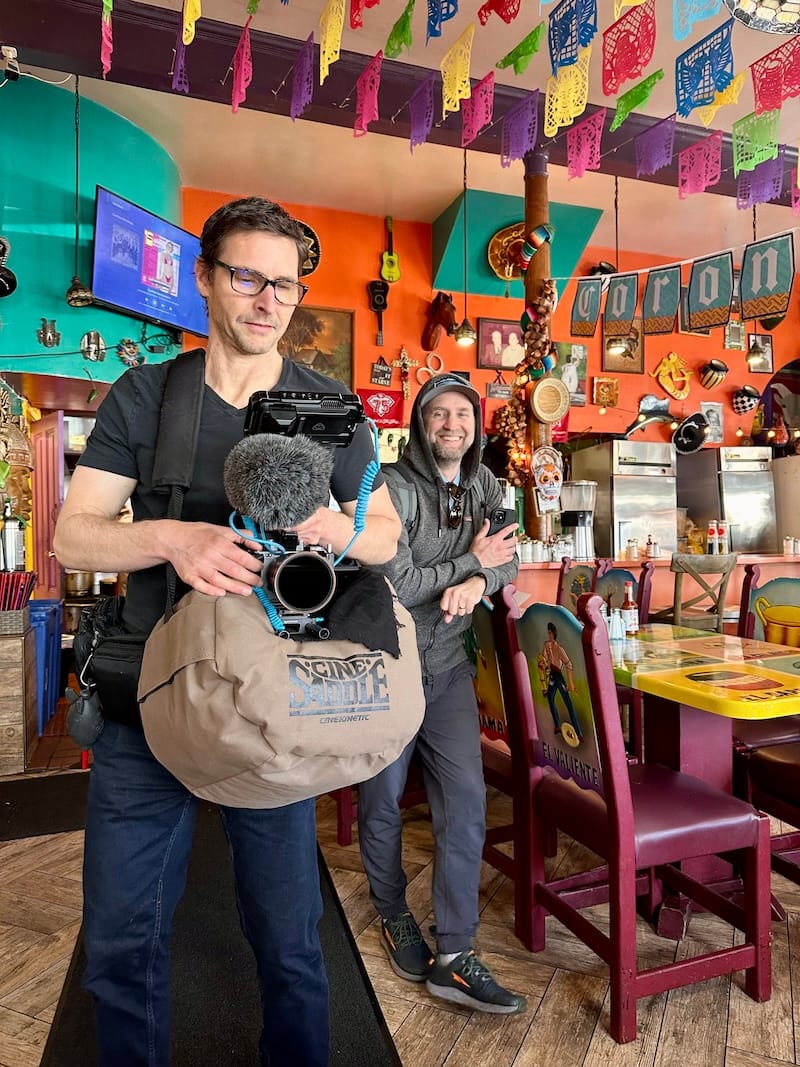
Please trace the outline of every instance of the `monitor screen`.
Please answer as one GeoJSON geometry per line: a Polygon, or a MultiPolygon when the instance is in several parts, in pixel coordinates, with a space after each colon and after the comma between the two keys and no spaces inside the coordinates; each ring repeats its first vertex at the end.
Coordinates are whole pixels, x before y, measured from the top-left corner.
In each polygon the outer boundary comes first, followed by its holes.
{"type": "Polygon", "coordinates": [[[199,238],[102,187],[97,186],[92,290],[97,303],[161,325],[165,325],[207,337],[208,321],[204,301],[196,287],[194,269],[199,247],[199,238]]]}

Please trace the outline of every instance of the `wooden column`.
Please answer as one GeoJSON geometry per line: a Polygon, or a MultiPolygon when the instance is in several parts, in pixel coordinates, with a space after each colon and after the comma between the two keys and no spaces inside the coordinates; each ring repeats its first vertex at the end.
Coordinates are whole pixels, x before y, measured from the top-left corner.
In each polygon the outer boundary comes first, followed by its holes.
{"type": "MultiPolygon", "coordinates": [[[[544,148],[527,152],[524,158],[525,230],[526,235],[540,225],[549,222],[548,168],[549,154],[544,148]]],[[[525,274],[525,299],[526,307],[541,295],[543,281],[551,276],[551,252],[549,242],[545,242],[534,255],[525,274]]],[[[534,499],[533,478],[529,475],[525,489],[525,524],[527,533],[537,539],[547,541],[552,533],[552,515],[537,515],[534,499]]],[[[538,422],[527,404],[526,409],[528,446],[531,452],[540,446],[552,444],[552,424],[538,422]]]]}

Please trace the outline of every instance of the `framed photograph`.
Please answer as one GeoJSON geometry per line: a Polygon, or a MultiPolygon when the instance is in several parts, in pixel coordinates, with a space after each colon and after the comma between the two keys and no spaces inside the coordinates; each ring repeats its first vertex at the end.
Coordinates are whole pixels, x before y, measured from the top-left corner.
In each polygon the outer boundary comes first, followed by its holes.
{"type": "Polygon", "coordinates": [[[770,334],[748,334],[747,341],[747,361],[749,370],[753,373],[773,373],[773,339],[770,334]]]}
{"type": "Polygon", "coordinates": [[[278,349],[281,355],[338,380],[352,388],[353,384],[353,312],[349,310],[318,308],[301,304],[295,310],[285,333],[278,343],[278,349]]]}
{"type": "Polygon", "coordinates": [[[478,334],[477,367],[485,369],[514,369],[524,357],[525,353],[522,337],[522,330],[519,322],[513,321],[478,318],[478,334]]]}
{"type": "Polygon", "coordinates": [[[711,335],[711,329],[707,328],[689,329],[688,321],[688,294],[689,290],[688,286],[682,286],[681,291],[678,316],[678,333],[707,336],[711,335]]]}
{"type": "Polygon", "coordinates": [[[618,405],[619,395],[619,382],[617,378],[603,377],[595,377],[593,380],[593,386],[592,401],[594,405],[606,407],[614,407],[618,405]]]}
{"type": "Polygon", "coordinates": [[[708,433],[705,440],[710,443],[721,443],[723,440],[723,407],[722,403],[716,402],[700,402],[700,411],[705,418],[708,424],[708,433]]]}
{"type": "Polygon", "coordinates": [[[636,317],[632,322],[629,333],[623,337],[609,335],[606,331],[606,324],[604,319],[603,328],[602,370],[617,373],[644,373],[644,337],[641,317],[636,317]]]}
{"type": "Polygon", "coordinates": [[[584,344],[557,341],[553,343],[559,360],[552,372],[554,377],[560,377],[570,394],[570,406],[586,406],[586,368],[588,352],[588,347],[584,344]]]}
{"type": "Polygon", "coordinates": [[[745,346],[745,335],[743,323],[740,319],[730,319],[724,330],[724,348],[730,350],[744,350],[745,346]]]}

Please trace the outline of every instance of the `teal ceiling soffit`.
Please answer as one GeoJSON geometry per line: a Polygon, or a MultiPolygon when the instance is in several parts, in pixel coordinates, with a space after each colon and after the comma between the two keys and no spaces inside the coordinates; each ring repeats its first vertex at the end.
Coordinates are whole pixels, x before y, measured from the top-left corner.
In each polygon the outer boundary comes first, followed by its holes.
{"type": "MultiPolygon", "coordinates": [[[[469,238],[467,252],[467,292],[473,294],[524,299],[524,283],[521,278],[513,280],[507,290],[506,282],[498,278],[489,265],[487,252],[490,239],[497,231],[524,220],[525,209],[524,198],[478,190],[468,190],[466,194],[469,238]]],[[[551,276],[559,279],[571,278],[602,214],[602,210],[551,202],[549,222],[555,229],[551,250],[551,276]]],[[[463,192],[434,222],[432,230],[433,289],[457,292],[464,292],[464,196],[463,192]]],[[[558,286],[559,294],[563,292],[566,282],[560,279],[558,286]]]]}

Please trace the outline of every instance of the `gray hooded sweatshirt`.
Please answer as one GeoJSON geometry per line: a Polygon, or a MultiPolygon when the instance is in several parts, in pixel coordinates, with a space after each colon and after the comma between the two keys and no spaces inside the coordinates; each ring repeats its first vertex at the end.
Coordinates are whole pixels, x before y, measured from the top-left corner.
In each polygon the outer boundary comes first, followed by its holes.
{"type": "Polygon", "coordinates": [[[430,378],[419,392],[413,407],[408,443],[399,462],[382,468],[391,494],[401,518],[409,513],[408,496],[416,491],[415,515],[402,530],[395,557],[380,568],[394,585],[401,602],[410,610],[415,622],[423,676],[427,680],[467,660],[463,636],[471,624],[471,615],[456,617],[446,624],[439,602],[444,590],[480,573],[485,577],[487,596],[515,579],[518,569],[518,557],[503,566],[486,569],[468,548],[492,510],[504,506],[497,478],[481,462],[481,417],[479,393],[465,379],[461,382],[474,406],[476,424],[475,439],[461,462],[462,520],[454,530],[448,527],[450,497],[447,485],[439,471],[424,426],[421,400],[432,391],[446,391],[447,383],[455,380],[450,374],[430,378]]]}

